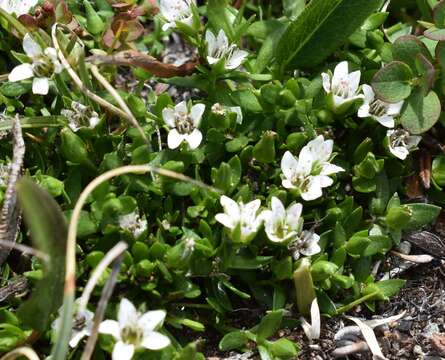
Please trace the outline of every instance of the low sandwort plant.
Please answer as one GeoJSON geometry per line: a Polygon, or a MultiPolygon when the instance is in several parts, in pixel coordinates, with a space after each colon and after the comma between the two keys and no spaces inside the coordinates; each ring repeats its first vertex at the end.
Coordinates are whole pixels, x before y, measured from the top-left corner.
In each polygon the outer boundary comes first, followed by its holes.
{"type": "MultiPolygon", "coordinates": [[[[1,151],[0,284],[3,302],[0,312],[0,359],[130,359],[205,360],[206,349],[257,353],[262,360],[296,359],[301,344],[280,334],[282,328],[301,329],[311,344],[319,340],[324,316],[337,317],[360,306],[374,313],[377,303],[391,299],[404,285],[404,280],[394,278],[384,262],[389,252],[407,261],[432,262],[434,254],[409,255],[401,246],[411,232],[428,228],[436,221],[444,201],[445,169],[441,105],[445,91],[445,1],[319,0],[271,1],[187,0],[36,0],[30,1],[0,0],[0,111],[1,151]],[[237,316],[244,309],[261,316],[237,316]]],[[[351,317],[375,357],[384,358],[372,328],[401,318],[403,314],[379,322],[351,317]]]]}

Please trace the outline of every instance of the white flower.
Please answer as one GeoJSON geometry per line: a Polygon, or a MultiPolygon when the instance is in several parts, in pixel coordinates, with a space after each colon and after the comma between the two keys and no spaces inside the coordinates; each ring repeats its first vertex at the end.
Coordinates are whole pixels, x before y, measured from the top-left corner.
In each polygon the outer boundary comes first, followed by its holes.
{"type": "Polygon", "coordinates": [[[234,242],[247,243],[252,240],[258,231],[263,221],[262,215],[258,215],[258,211],[261,205],[261,203],[259,199],[250,202],[246,204],[236,202],[228,197],[224,195],[220,197],[220,202],[224,210],[224,213],[219,213],[215,215],[215,219],[230,230],[230,234],[234,242]]]}
{"type": "Polygon", "coordinates": [[[221,29],[218,34],[217,37],[209,30],[206,31],[205,37],[207,45],[207,60],[210,65],[213,65],[220,62],[220,61],[224,61],[224,67],[229,70],[235,69],[239,67],[248,55],[248,52],[241,50],[234,44],[229,44],[228,38],[223,30],[221,29]]]}
{"type": "Polygon", "coordinates": [[[117,341],[114,346],[112,357],[113,360],[131,360],[136,349],[143,348],[153,350],[160,350],[170,345],[170,339],[166,336],[155,330],[161,327],[166,316],[166,312],[162,310],[149,311],[141,315],[129,300],[123,298],[120,303],[118,315],[118,321],[112,320],[105,320],[100,324],[99,329],[100,333],[112,335],[117,341]]]}
{"type": "Polygon", "coordinates": [[[69,121],[68,125],[73,132],[77,132],[80,128],[86,126],[92,129],[96,127],[100,121],[98,114],[89,107],[82,104],[78,102],[72,101],[71,106],[72,110],[70,109],[64,109],[61,111],[61,115],[65,116],[69,121]]]}
{"type": "Polygon", "coordinates": [[[422,138],[421,136],[416,136],[412,135],[407,131],[403,129],[397,129],[395,130],[388,130],[387,135],[389,142],[389,149],[392,154],[396,157],[402,160],[405,160],[411,150],[417,147],[422,138]]]}
{"type": "Polygon", "coordinates": [[[193,0],[160,0],[160,11],[161,15],[165,18],[167,22],[163,25],[162,30],[165,31],[171,28],[176,28],[176,22],[184,23],[189,26],[193,25],[192,24],[193,18],[191,9],[191,5],[196,2],[193,0]]]}
{"type": "MultiPolygon", "coordinates": [[[[86,336],[90,336],[93,324],[94,313],[86,309],[81,312],[76,312],[76,313],[72,330],[69,343],[69,346],[73,348],[77,346],[80,341],[86,336]]],[[[58,332],[59,330],[62,315],[59,309],[59,317],[53,322],[51,326],[54,331],[58,332]]],[[[78,306],[80,298],[75,301],[77,307],[78,306]]]]}
{"type": "Polygon", "coordinates": [[[401,109],[403,105],[403,101],[396,103],[387,103],[380,100],[375,97],[375,94],[371,86],[364,84],[362,87],[364,95],[364,101],[363,105],[359,108],[358,113],[358,117],[363,118],[370,117],[377,121],[382,125],[388,128],[393,128],[395,124],[394,118],[400,114],[401,109]]]}
{"type": "Polygon", "coordinates": [[[319,244],[320,236],[316,234],[310,230],[304,230],[300,235],[298,239],[289,245],[289,249],[291,250],[294,260],[299,260],[300,254],[306,256],[311,256],[316,254],[321,251],[319,244]]]}
{"type": "Polygon", "coordinates": [[[49,87],[49,78],[55,73],[60,73],[62,70],[62,66],[58,60],[56,49],[48,47],[43,50],[38,43],[34,41],[30,35],[26,34],[23,40],[23,48],[25,52],[32,61],[32,64],[24,63],[17,66],[12,70],[8,77],[9,81],[14,82],[23,80],[33,78],[33,83],[32,90],[34,94],[45,95],[48,93],[49,87]]]}
{"type": "Polygon", "coordinates": [[[212,105],[211,111],[214,113],[221,116],[225,116],[228,113],[232,113],[236,114],[236,123],[241,124],[243,120],[243,116],[241,107],[237,106],[232,106],[234,107],[221,105],[220,103],[216,103],[212,105]]]}
{"type": "Polygon", "coordinates": [[[162,114],[164,121],[171,129],[168,135],[167,141],[169,149],[176,149],[183,141],[187,142],[192,150],[197,148],[200,144],[202,140],[202,132],[198,129],[205,109],[205,104],[195,104],[189,112],[186,102],[183,101],[176,105],[174,109],[168,108],[163,109],[162,114]]]}
{"type": "Polygon", "coordinates": [[[147,228],[147,220],[145,219],[141,219],[138,213],[137,212],[133,212],[128,214],[119,216],[119,226],[124,229],[130,231],[133,235],[136,238],[144,232],[147,228]]]}
{"type": "Polygon", "coordinates": [[[363,98],[363,94],[358,94],[361,73],[360,71],[356,71],[349,73],[347,61],[340,62],[335,68],[333,76],[331,78],[330,74],[324,73],[321,74],[323,82],[323,87],[328,95],[328,103],[334,112],[342,112],[346,110],[354,100],[363,98]]]}
{"type": "Polygon", "coordinates": [[[271,202],[271,210],[266,210],[261,213],[264,220],[265,230],[268,237],[272,242],[281,243],[287,243],[296,239],[300,234],[303,224],[303,218],[301,217],[302,211],[302,205],[299,203],[293,203],[286,209],[281,201],[276,197],[272,197],[271,202]]]}
{"type": "Polygon", "coordinates": [[[281,161],[281,167],[284,177],[281,183],[285,188],[298,190],[302,198],[307,201],[316,199],[322,196],[322,188],[332,186],[333,180],[328,176],[345,170],[344,169],[329,162],[332,154],[333,144],[333,140],[324,140],[324,136],[320,135],[302,148],[298,158],[294,157],[288,150],[284,155],[281,161]]]}
{"type": "Polygon", "coordinates": [[[38,0],[0,0],[0,8],[1,8],[6,12],[10,14],[14,14],[18,17],[25,14],[28,14],[32,7],[33,8],[38,2],[38,0]]]}

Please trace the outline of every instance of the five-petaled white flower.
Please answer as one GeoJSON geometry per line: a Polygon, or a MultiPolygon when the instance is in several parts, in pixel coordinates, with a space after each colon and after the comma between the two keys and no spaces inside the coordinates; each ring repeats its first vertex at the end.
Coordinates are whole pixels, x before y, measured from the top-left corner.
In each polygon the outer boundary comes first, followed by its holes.
{"type": "Polygon", "coordinates": [[[194,104],[189,112],[186,102],[182,101],[176,105],[174,109],[170,108],[164,108],[162,114],[164,121],[171,129],[168,134],[167,142],[170,149],[175,149],[185,140],[189,145],[190,149],[196,149],[200,144],[202,140],[202,132],[198,129],[205,109],[205,104],[194,104]]]}
{"type": "Polygon", "coordinates": [[[163,25],[162,30],[165,31],[170,28],[174,28],[177,26],[177,22],[183,23],[191,27],[193,21],[193,17],[191,9],[191,5],[196,2],[193,0],[160,0],[160,12],[167,22],[163,25]]]}
{"type": "Polygon", "coordinates": [[[358,117],[363,118],[370,117],[377,121],[382,125],[388,128],[393,128],[395,124],[394,118],[400,114],[401,109],[403,105],[403,101],[396,103],[387,103],[376,98],[373,90],[371,86],[364,84],[362,88],[364,95],[364,101],[363,105],[359,108],[358,113],[358,117]]]}
{"type": "Polygon", "coordinates": [[[33,8],[38,2],[38,0],[0,0],[0,8],[1,8],[6,12],[10,14],[14,14],[18,17],[25,14],[28,14],[32,7],[33,8]]]}
{"type": "Polygon", "coordinates": [[[295,260],[299,260],[300,254],[306,256],[311,256],[317,254],[321,251],[319,244],[320,236],[311,230],[304,230],[296,240],[289,245],[290,250],[294,259],[295,260]]]}
{"type": "Polygon", "coordinates": [[[295,240],[300,235],[303,224],[303,218],[301,217],[302,211],[302,204],[298,203],[293,203],[286,209],[280,199],[276,197],[271,197],[271,209],[264,210],[261,215],[264,220],[264,226],[267,236],[272,242],[279,243],[288,243],[295,240]]]}
{"type": "Polygon", "coordinates": [[[147,220],[143,217],[142,220],[137,212],[133,212],[131,213],[119,216],[119,226],[123,229],[128,230],[136,238],[142,234],[147,228],[147,220]]]}
{"type": "Polygon", "coordinates": [[[358,93],[361,74],[360,70],[349,73],[348,62],[346,61],[341,62],[335,67],[333,76],[327,73],[322,73],[323,87],[328,95],[328,104],[333,112],[340,113],[346,111],[355,100],[363,98],[363,95],[358,93]]]}
{"type": "Polygon", "coordinates": [[[345,170],[344,169],[329,162],[332,154],[333,144],[333,140],[324,140],[324,136],[320,135],[303,147],[298,157],[294,157],[288,150],[284,155],[281,161],[281,168],[284,176],[281,184],[286,188],[291,189],[296,189],[304,200],[308,201],[316,199],[322,196],[322,189],[331,186],[334,181],[328,176],[345,170]]]}
{"type": "Polygon", "coordinates": [[[220,197],[220,202],[224,210],[224,213],[219,213],[215,215],[215,219],[220,223],[229,229],[232,240],[237,243],[248,243],[254,238],[263,222],[262,216],[258,213],[261,203],[259,199],[250,202],[246,204],[242,203],[243,202],[238,203],[224,195],[220,197]]]}
{"type": "Polygon", "coordinates": [[[234,44],[229,44],[228,38],[223,30],[221,29],[218,34],[217,37],[209,30],[206,31],[205,37],[207,45],[207,60],[210,65],[214,65],[223,60],[225,69],[232,70],[238,68],[242,63],[248,55],[248,52],[241,50],[234,44]]]}
{"type": "Polygon", "coordinates": [[[422,138],[421,136],[411,135],[407,130],[401,129],[394,130],[388,130],[387,135],[389,143],[389,149],[392,154],[396,157],[402,160],[405,160],[411,150],[417,147],[422,138]]]}
{"type": "Polygon", "coordinates": [[[43,50],[39,44],[33,40],[29,34],[25,34],[23,41],[23,48],[25,52],[32,61],[32,64],[28,63],[24,63],[17,66],[12,70],[8,77],[9,81],[14,82],[23,80],[33,78],[32,90],[34,94],[45,95],[48,93],[49,87],[49,78],[55,73],[60,73],[63,69],[58,59],[56,48],[48,47],[43,50]]]}
{"type": "Polygon", "coordinates": [[[166,316],[166,312],[162,310],[149,311],[141,315],[129,300],[123,298],[120,303],[118,315],[118,321],[112,320],[106,320],[101,323],[98,329],[100,333],[112,335],[117,341],[114,346],[112,357],[113,360],[131,360],[136,349],[143,348],[153,350],[160,350],[170,345],[170,338],[155,330],[161,327],[166,316]]]}
{"type": "MultiPolygon", "coordinates": [[[[94,313],[86,309],[80,312],[76,310],[76,312],[69,342],[69,346],[73,348],[77,346],[80,341],[86,336],[90,336],[93,324],[94,313]]],[[[58,332],[60,327],[61,319],[61,310],[59,310],[59,317],[53,322],[51,326],[54,332],[58,332]]],[[[76,299],[75,306],[78,307],[80,299],[76,299]]]]}
{"type": "Polygon", "coordinates": [[[80,128],[84,127],[88,127],[92,129],[96,127],[100,121],[99,115],[90,107],[75,101],[72,101],[71,105],[71,109],[63,109],[60,114],[68,119],[68,125],[73,132],[77,132],[80,128]]]}

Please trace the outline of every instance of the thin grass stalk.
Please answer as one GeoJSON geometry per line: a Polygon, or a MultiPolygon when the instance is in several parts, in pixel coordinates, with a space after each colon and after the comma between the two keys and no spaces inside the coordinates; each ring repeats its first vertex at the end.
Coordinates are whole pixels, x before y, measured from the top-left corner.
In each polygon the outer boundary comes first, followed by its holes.
{"type": "Polygon", "coordinates": [[[90,336],[89,337],[83,353],[80,360],[90,360],[94,350],[98,336],[98,332],[100,324],[103,320],[106,308],[115,286],[117,282],[117,279],[123,259],[123,253],[121,253],[114,261],[113,269],[103,289],[98,305],[96,309],[90,336]]]}
{"type": "Polygon", "coordinates": [[[30,360],[40,360],[38,356],[34,350],[32,348],[28,347],[20,347],[18,348],[13,350],[4,355],[0,358],[0,360],[14,360],[21,357],[25,357],[30,360]]]}

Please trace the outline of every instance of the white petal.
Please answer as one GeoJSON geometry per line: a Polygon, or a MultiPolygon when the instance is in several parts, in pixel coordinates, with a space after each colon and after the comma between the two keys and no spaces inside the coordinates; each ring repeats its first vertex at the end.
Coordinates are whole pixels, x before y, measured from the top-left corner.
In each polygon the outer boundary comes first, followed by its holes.
{"type": "Polygon", "coordinates": [[[316,183],[322,188],[328,187],[332,185],[333,183],[333,179],[328,176],[323,175],[320,175],[312,177],[312,181],[316,183]]]}
{"type": "Polygon", "coordinates": [[[371,86],[364,84],[362,87],[363,92],[364,96],[364,102],[369,105],[374,100],[375,96],[375,94],[371,86]]]}
{"type": "Polygon", "coordinates": [[[175,126],[175,113],[173,109],[169,108],[164,108],[162,111],[162,116],[164,121],[170,128],[174,128],[175,126]]]}
{"type": "Polygon", "coordinates": [[[286,222],[290,225],[291,225],[293,229],[296,229],[300,227],[300,223],[303,206],[299,203],[295,203],[291,205],[287,208],[286,215],[286,222]]]}
{"type": "Polygon", "coordinates": [[[299,163],[297,159],[288,151],[286,151],[281,161],[281,169],[284,175],[287,179],[292,179],[297,172],[298,170],[299,163]]]}
{"type": "Polygon", "coordinates": [[[214,34],[209,30],[207,30],[205,34],[205,38],[207,46],[207,53],[209,58],[210,56],[213,60],[215,58],[211,57],[214,55],[217,49],[216,48],[216,38],[214,34]]]}
{"type": "Polygon", "coordinates": [[[203,137],[201,132],[200,130],[195,128],[192,132],[193,133],[185,135],[185,139],[188,143],[191,150],[193,150],[197,148],[201,144],[202,138],[203,137]]]}
{"type": "Polygon", "coordinates": [[[388,128],[392,128],[395,126],[395,122],[393,116],[387,115],[383,116],[374,118],[382,125],[388,128]]]}
{"type": "Polygon", "coordinates": [[[333,164],[325,163],[327,164],[324,164],[320,173],[320,175],[331,175],[340,172],[345,171],[343,168],[333,164]]]}
{"type": "Polygon", "coordinates": [[[167,143],[169,148],[172,149],[176,149],[181,144],[184,139],[185,141],[185,135],[180,134],[176,129],[173,129],[169,131],[167,139],[167,143]]]}
{"type": "Polygon", "coordinates": [[[234,113],[236,113],[237,117],[236,118],[236,123],[241,124],[242,124],[243,118],[242,110],[241,107],[237,106],[233,107],[230,107],[228,108],[229,112],[234,113]]]}
{"type": "Polygon", "coordinates": [[[176,24],[174,23],[176,22],[168,22],[170,23],[166,23],[162,26],[162,30],[165,31],[166,31],[171,28],[174,28],[176,24]]]}
{"type": "Polygon", "coordinates": [[[42,49],[39,44],[35,41],[34,41],[32,37],[28,33],[24,35],[23,42],[23,48],[25,52],[29,57],[33,58],[38,56],[42,54],[42,49]]]}
{"type": "Polygon", "coordinates": [[[48,78],[40,78],[36,77],[33,79],[32,90],[34,94],[43,95],[47,95],[49,90],[49,82],[48,78]]]}
{"type": "Polygon", "coordinates": [[[186,101],[183,101],[175,105],[175,113],[184,114],[188,114],[188,110],[186,101]]]}
{"type": "Polygon", "coordinates": [[[422,137],[420,136],[409,136],[407,140],[407,146],[410,148],[416,147],[420,142],[422,139],[422,137]]]}
{"type": "Polygon", "coordinates": [[[69,343],[69,345],[71,348],[75,348],[78,344],[84,337],[88,335],[88,333],[86,329],[82,329],[81,331],[77,331],[73,330],[69,343]]]}
{"type": "Polygon", "coordinates": [[[227,214],[223,213],[219,213],[215,215],[215,219],[224,226],[230,229],[234,229],[236,226],[238,222],[227,214]]]}
{"type": "Polygon", "coordinates": [[[392,104],[394,103],[389,104],[387,114],[390,115],[395,116],[399,115],[402,107],[404,103],[404,101],[403,101],[396,103],[392,104]]]}
{"type": "Polygon", "coordinates": [[[244,205],[245,215],[249,216],[250,217],[256,217],[256,214],[261,205],[261,201],[258,199],[256,199],[244,205]]]}
{"type": "Polygon", "coordinates": [[[205,105],[200,103],[192,106],[190,114],[190,116],[194,125],[196,128],[199,127],[203,114],[205,110],[205,105]]]}
{"type": "Polygon", "coordinates": [[[112,356],[112,360],[131,360],[133,356],[135,349],[134,345],[130,344],[127,344],[121,341],[117,341],[113,349],[112,356]]]}
{"type": "Polygon", "coordinates": [[[30,78],[34,76],[32,65],[28,63],[24,63],[17,66],[12,70],[8,77],[8,80],[12,82],[20,81],[26,79],[30,78]]]}
{"type": "MultiPolygon", "coordinates": [[[[318,154],[317,159],[322,162],[325,162],[329,160],[332,154],[333,148],[333,140],[329,139],[330,140],[323,141],[317,152],[318,154]]],[[[322,135],[321,138],[323,139],[322,135]]]]}
{"type": "Polygon", "coordinates": [[[213,57],[209,56],[207,56],[207,60],[210,65],[212,65],[218,63],[220,60],[220,58],[213,57]]]}
{"type": "Polygon", "coordinates": [[[153,350],[157,350],[162,349],[170,345],[170,339],[166,336],[158,332],[153,331],[146,334],[145,333],[141,345],[141,346],[147,349],[153,350]]]}
{"type": "Polygon", "coordinates": [[[126,298],[122,298],[120,302],[118,314],[118,321],[121,328],[131,324],[133,325],[137,323],[138,318],[138,314],[136,309],[134,305],[127,299],[126,298]]]}
{"type": "Polygon", "coordinates": [[[330,74],[324,73],[321,74],[322,78],[323,86],[324,89],[328,94],[331,90],[331,79],[329,75],[330,74]]]}
{"type": "Polygon", "coordinates": [[[349,75],[349,81],[350,95],[353,96],[357,91],[360,83],[361,73],[360,71],[355,71],[350,74],[349,75]]]}
{"type": "Polygon", "coordinates": [[[341,62],[335,67],[333,76],[332,81],[332,88],[336,88],[342,80],[346,80],[347,79],[349,70],[347,61],[342,61],[344,62],[341,62]]]}
{"type": "Polygon", "coordinates": [[[284,219],[286,215],[286,211],[285,208],[280,199],[274,196],[273,196],[271,200],[271,204],[272,214],[274,218],[280,219],[284,219]]]}
{"type": "Polygon", "coordinates": [[[220,203],[224,210],[226,214],[227,214],[235,219],[239,220],[240,215],[240,208],[237,202],[236,202],[230,198],[224,195],[222,195],[220,199],[220,203]]]}
{"type": "Polygon", "coordinates": [[[218,33],[216,40],[216,48],[219,49],[225,50],[226,49],[230,46],[229,45],[228,39],[223,29],[220,29],[220,30],[218,33]]]}
{"type": "Polygon", "coordinates": [[[99,326],[99,333],[111,335],[116,339],[118,340],[121,338],[120,333],[120,326],[118,322],[114,320],[104,320],[99,326]]]}
{"type": "Polygon", "coordinates": [[[284,188],[291,189],[295,189],[296,187],[291,181],[287,179],[283,179],[282,181],[282,185],[284,188]]]}
{"type": "Polygon", "coordinates": [[[311,173],[313,164],[314,164],[313,152],[312,152],[310,147],[306,146],[304,146],[301,150],[298,159],[298,173],[305,174],[303,175],[308,175],[311,173]]]}
{"type": "Polygon", "coordinates": [[[153,311],[149,311],[142,315],[138,320],[138,325],[145,330],[144,331],[144,332],[148,332],[152,331],[162,325],[166,315],[166,312],[162,310],[157,310],[153,311]]]}
{"type": "Polygon", "coordinates": [[[247,51],[236,49],[232,54],[226,61],[225,66],[226,69],[232,70],[238,68],[242,63],[248,55],[247,51]]]}
{"type": "Polygon", "coordinates": [[[396,157],[404,161],[409,154],[409,151],[404,147],[400,146],[394,148],[392,147],[389,148],[391,153],[396,157]]]}
{"type": "Polygon", "coordinates": [[[363,118],[371,116],[370,112],[370,108],[369,104],[366,104],[366,103],[361,106],[360,107],[358,110],[357,116],[361,118],[363,118]]]}

